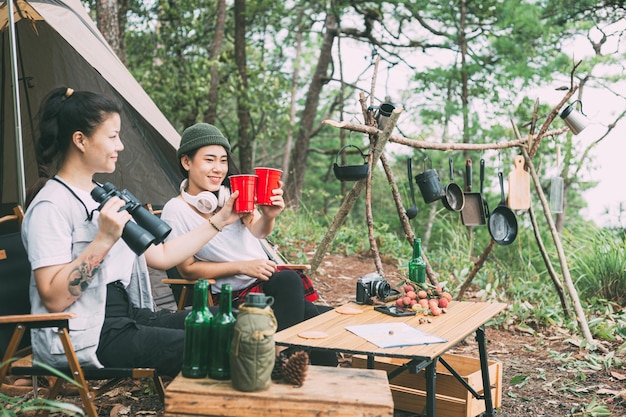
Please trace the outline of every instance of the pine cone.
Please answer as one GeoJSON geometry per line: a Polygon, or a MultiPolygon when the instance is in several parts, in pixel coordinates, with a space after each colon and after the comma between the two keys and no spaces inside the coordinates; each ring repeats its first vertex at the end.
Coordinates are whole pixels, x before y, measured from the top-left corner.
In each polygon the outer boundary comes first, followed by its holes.
{"type": "Polygon", "coordinates": [[[281,352],[276,358],[274,367],[271,374],[271,379],[277,381],[282,379],[283,377],[283,367],[286,363],[289,357],[281,352]]]}
{"type": "Polygon", "coordinates": [[[307,351],[298,351],[289,357],[289,358],[284,365],[282,371],[282,376],[287,383],[295,385],[299,387],[302,386],[306,378],[306,375],[308,368],[309,357],[307,351]]]}

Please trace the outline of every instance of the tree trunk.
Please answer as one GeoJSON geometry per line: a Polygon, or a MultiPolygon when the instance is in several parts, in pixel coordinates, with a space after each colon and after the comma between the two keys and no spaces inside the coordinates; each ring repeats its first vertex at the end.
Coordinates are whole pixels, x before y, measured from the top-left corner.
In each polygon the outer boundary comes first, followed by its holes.
{"type": "Polygon", "coordinates": [[[334,40],[337,35],[337,23],[333,14],[329,11],[326,17],[325,26],[325,33],[317,65],[307,94],[305,106],[303,110],[297,133],[296,142],[295,146],[292,152],[290,167],[288,171],[288,179],[285,188],[285,201],[287,205],[295,207],[299,205],[304,179],[306,169],[305,169],[311,133],[315,119],[322,89],[324,85],[328,82],[327,75],[328,69],[332,61],[332,48],[334,40]]]}
{"type": "MultiPolygon", "coordinates": [[[[239,167],[242,173],[252,173],[252,160],[253,162],[252,141],[250,131],[251,123],[249,109],[249,103],[245,94],[237,94],[237,112],[239,123],[239,167]]],[[[247,80],[246,59],[246,18],[245,14],[246,8],[246,0],[235,0],[234,17],[235,15],[235,40],[234,44],[235,54],[235,58],[239,79],[239,91],[247,91],[248,84],[247,80]]]]}
{"type": "Polygon", "coordinates": [[[126,15],[129,7],[128,0],[98,0],[96,3],[96,19],[98,28],[108,43],[116,54],[125,65],[126,59],[124,47],[124,37],[126,21],[126,15]]]}
{"type": "MultiPolygon", "coordinates": [[[[218,95],[219,75],[219,71],[220,67],[218,58],[221,53],[224,35],[224,30],[226,18],[226,4],[225,0],[217,0],[217,7],[215,33],[210,46],[210,57],[211,63],[209,91],[207,97],[208,103],[208,107],[206,112],[205,121],[211,124],[215,124],[217,116],[218,95]]],[[[245,26],[244,28],[244,40],[245,38],[245,26]]],[[[245,48],[244,50],[244,59],[245,57],[245,48]]]]}
{"type": "Polygon", "coordinates": [[[289,170],[290,158],[293,146],[293,139],[296,114],[296,108],[299,73],[299,63],[301,56],[303,33],[304,28],[302,26],[303,11],[301,9],[298,19],[298,31],[296,35],[296,48],[294,62],[294,68],[292,76],[290,96],[290,117],[287,138],[284,148],[284,151],[282,165],[283,172],[282,181],[287,183],[289,179],[289,170]]]}

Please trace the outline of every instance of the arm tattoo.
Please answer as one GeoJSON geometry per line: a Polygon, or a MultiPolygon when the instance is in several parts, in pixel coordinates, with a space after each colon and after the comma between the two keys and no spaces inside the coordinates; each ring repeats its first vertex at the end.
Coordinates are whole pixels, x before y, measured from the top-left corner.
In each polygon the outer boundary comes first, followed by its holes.
{"type": "Polygon", "coordinates": [[[86,261],[84,261],[70,273],[70,278],[68,290],[74,296],[80,296],[87,288],[93,280],[95,274],[97,274],[101,266],[102,258],[93,255],[88,257],[86,261]]]}

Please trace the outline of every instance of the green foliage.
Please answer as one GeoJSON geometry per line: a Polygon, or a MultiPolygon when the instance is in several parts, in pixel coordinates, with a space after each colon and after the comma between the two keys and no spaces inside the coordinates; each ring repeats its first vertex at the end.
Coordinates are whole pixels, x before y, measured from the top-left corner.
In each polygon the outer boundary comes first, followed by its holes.
{"type": "Polygon", "coordinates": [[[576,228],[568,231],[565,235],[569,255],[572,260],[571,271],[572,275],[576,277],[575,282],[581,293],[588,299],[601,298],[625,306],[626,302],[625,296],[626,292],[626,236],[623,230],[600,229],[594,228],[576,228]]]}
{"type": "MultiPolygon", "coordinates": [[[[14,397],[8,396],[0,391],[0,416],[5,417],[19,417],[31,412],[47,410],[46,411],[54,413],[60,413],[60,415],[75,416],[84,416],[85,414],[83,410],[77,406],[60,401],[41,398],[14,397]]],[[[33,361],[34,365],[42,367],[49,371],[56,376],[63,379],[68,382],[78,386],[77,382],[44,363],[33,361]]],[[[0,368],[11,362],[17,359],[11,359],[0,364],[0,368]]]]}

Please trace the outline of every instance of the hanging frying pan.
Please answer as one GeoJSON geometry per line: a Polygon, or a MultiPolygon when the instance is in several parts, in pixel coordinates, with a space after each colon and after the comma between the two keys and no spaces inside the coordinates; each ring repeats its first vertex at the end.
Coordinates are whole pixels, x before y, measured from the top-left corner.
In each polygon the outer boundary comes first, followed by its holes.
{"type": "Polygon", "coordinates": [[[501,194],[501,200],[499,204],[491,213],[489,218],[488,227],[491,236],[498,245],[509,245],[516,239],[518,228],[518,224],[514,212],[506,206],[503,181],[503,176],[502,172],[498,172],[501,194]]]}
{"type": "Polygon", "coordinates": [[[465,226],[478,226],[485,225],[486,221],[483,200],[480,192],[471,192],[472,182],[472,161],[468,158],[466,161],[465,183],[466,187],[466,191],[464,194],[465,204],[460,212],[462,221],[465,226]]]}
{"type": "Polygon", "coordinates": [[[452,157],[449,157],[449,167],[450,183],[444,187],[444,197],[442,198],[442,202],[445,208],[452,211],[458,211],[462,210],[465,203],[465,199],[463,191],[458,184],[454,183],[453,168],[453,161],[452,157]]]}

